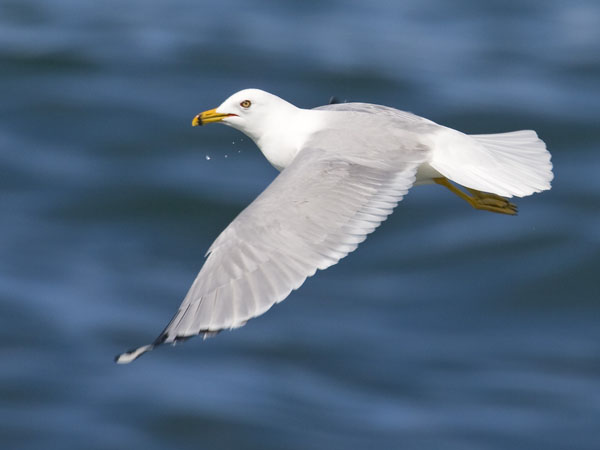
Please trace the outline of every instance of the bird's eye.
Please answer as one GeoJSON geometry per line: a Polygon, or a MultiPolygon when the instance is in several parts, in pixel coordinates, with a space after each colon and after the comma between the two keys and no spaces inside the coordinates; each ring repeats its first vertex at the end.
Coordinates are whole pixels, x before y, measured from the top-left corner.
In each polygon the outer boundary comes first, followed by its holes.
{"type": "Polygon", "coordinates": [[[245,100],[240,103],[240,107],[241,105],[242,107],[247,109],[248,108],[251,106],[251,101],[249,100],[245,100]]]}

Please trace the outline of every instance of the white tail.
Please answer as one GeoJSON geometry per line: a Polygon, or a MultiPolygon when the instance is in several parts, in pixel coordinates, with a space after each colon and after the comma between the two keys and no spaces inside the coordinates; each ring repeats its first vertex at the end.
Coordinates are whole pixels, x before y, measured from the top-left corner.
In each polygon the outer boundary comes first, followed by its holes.
{"type": "Polygon", "coordinates": [[[466,135],[448,129],[440,137],[430,165],[447,178],[466,187],[507,197],[521,197],[549,189],[553,178],[551,156],[544,143],[533,130],[524,130],[498,134],[466,135]]]}

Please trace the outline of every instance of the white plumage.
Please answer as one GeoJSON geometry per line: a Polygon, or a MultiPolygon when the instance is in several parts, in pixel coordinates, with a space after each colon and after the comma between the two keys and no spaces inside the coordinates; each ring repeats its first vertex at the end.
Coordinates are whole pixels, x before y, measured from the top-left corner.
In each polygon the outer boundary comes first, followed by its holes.
{"type": "MultiPolygon", "coordinates": [[[[119,355],[116,362],[127,363],[162,343],[173,343],[200,334],[206,337],[225,329],[239,327],[284,299],[308,277],[336,263],[354,249],[390,214],[412,185],[451,180],[465,187],[506,197],[527,195],[549,189],[553,174],[549,152],[534,131],[519,131],[508,133],[470,136],[409,113],[378,105],[355,103],[329,105],[309,110],[301,109],[271,94],[255,89],[247,89],[233,95],[217,108],[198,115],[194,120],[194,125],[219,121],[238,129],[253,139],[269,161],[282,172],[220,235],[209,249],[205,263],[173,319],[153,343],[119,355]]],[[[484,198],[483,209],[505,213],[502,199],[476,192],[478,198],[484,198]]]]}
{"type": "Polygon", "coordinates": [[[505,197],[521,197],[545,190],[550,189],[550,183],[553,178],[550,156],[543,141],[539,139],[534,130],[524,130],[499,134],[467,135],[445,127],[440,132],[429,164],[445,177],[461,185],[481,191],[493,193],[505,197]]]}

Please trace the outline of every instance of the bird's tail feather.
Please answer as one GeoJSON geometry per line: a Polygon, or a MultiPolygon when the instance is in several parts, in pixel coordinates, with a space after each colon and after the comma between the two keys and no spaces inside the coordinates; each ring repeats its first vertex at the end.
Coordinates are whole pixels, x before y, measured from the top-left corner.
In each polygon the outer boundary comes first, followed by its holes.
{"type": "Polygon", "coordinates": [[[553,178],[551,156],[544,143],[533,130],[521,130],[507,133],[491,134],[454,136],[448,140],[449,145],[437,152],[431,165],[443,175],[461,185],[481,191],[493,193],[506,197],[522,197],[537,192],[550,189],[553,178]],[[464,137],[471,138],[467,141],[464,137]]]}

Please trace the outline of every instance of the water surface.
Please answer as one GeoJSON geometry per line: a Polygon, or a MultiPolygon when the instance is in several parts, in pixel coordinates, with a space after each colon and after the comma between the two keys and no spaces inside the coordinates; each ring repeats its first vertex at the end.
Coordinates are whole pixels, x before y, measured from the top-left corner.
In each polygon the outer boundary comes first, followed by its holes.
{"type": "Polygon", "coordinates": [[[3,448],[120,449],[210,448],[291,449],[405,448],[410,449],[595,449],[600,438],[599,290],[600,256],[600,126],[600,6],[594,1],[389,2],[205,2],[18,0],[0,2],[0,349],[0,442],[3,448]],[[220,230],[277,175],[247,138],[227,127],[190,128],[191,117],[246,86],[267,89],[305,108],[325,104],[332,95],[344,100],[380,103],[408,110],[469,133],[483,133],[535,128],[553,153],[556,177],[552,191],[520,200],[517,218],[476,211],[435,185],[412,190],[393,215],[350,258],[311,279],[288,299],[242,329],[152,353],[126,367],[112,363],[114,354],[152,340],[171,317],[202,264],[203,255],[220,230]]]}

